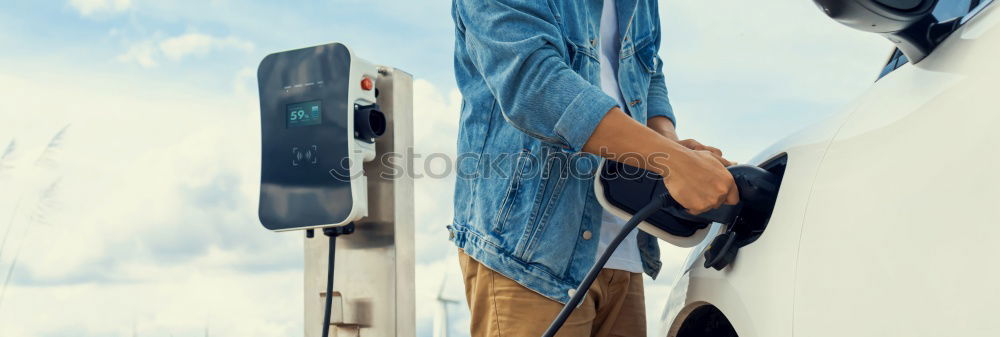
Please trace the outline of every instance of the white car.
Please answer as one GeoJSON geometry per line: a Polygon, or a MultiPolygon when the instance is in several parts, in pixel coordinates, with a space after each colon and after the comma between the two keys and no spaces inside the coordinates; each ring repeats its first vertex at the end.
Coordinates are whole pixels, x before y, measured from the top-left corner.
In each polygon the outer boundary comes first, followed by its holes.
{"type": "Polygon", "coordinates": [[[784,176],[773,214],[758,238],[740,249],[735,262],[721,270],[703,268],[702,245],[691,252],[688,280],[675,288],[663,317],[664,329],[660,335],[674,337],[715,336],[763,337],[876,336],[1000,336],[1000,266],[992,259],[1000,256],[1000,207],[1000,156],[1000,103],[1000,7],[987,0],[842,0],[814,0],[830,17],[855,28],[883,34],[899,46],[872,87],[847,110],[827,121],[777,143],[752,161],[784,176]]]}

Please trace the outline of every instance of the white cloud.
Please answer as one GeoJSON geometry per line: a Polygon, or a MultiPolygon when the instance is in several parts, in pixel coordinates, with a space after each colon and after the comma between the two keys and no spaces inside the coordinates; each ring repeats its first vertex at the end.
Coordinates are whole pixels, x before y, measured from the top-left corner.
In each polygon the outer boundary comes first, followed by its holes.
{"type": "Polygon", "coordinates": [[[204,56],[214,52],[218,52],[230,50],[245,52],[251,52],[254,48],[253,43],[236,37],[218,37],[201,33],[187,33],[180,35],[159,40],[149,40],[136,43],[130,46],[126,52],[116,57],[120,62],[135,63],[146,68],[157,66],[162,59],[174,62],[181,61],[186,58],[204,56]]]}
{"type": "Polygon", "coordinates": [[[9,136],[17,141],[13,170],[1,176],[0,233],[12,229],[6,248],[0,256],[0,275],[6,276],[18,246],[23,247],[0,311],[0,336],[72,335],[79,336],[131,335],[133,325],[141,335],[200,335],[207,324],[215,336],[285,336],[302,334],[302,249],[300,236],[269,233],[256,222],[258,153],[235,144],[259,144],[256,113],[250,113],[256,97],[239,95],[207,95],[178,85],[155,83],[146,88],[126,86],[113,81],[93,81],[94,75],[60,71],[49,74],[0,74],[0,89],[18,96],[20,103],[0,102],[0,118],[17,122],[0,125],[5,147],[9,136]],[[64,145],[51,167],[41,170],[31,166],[50,136],[63,125],[73,122],[64,145]],[[60,176],[56,207],[39,208],[38,190],[60,176]],[[46,115],[18,113],[28,106],[45,106],[46,115]],[[46,212],[47,222],[29,220],[38,209],[46,212]],[[79,85],[54,84],[53,76],[70,79],[79,85]],[[52,94],[74,103],[50,100],[52,94]],[[24,195],[23,202],[15,208],[19,195],[24,195]],[[11,228],[7,222],[11,215],[15,219],[11,228]],[[171,98],[183,94],[183,102],[171,98]],[[160,97],[153,92],[171,92],[160,97]]]}
{"type": "MultiPolygon", "coordinates": [[[[454,246],[446,242],[447,236],[446,226],[452,221],[452,200],[455,176],[453,172],[445,177],[430,176],[430,173],[441,174],[449,169],[440,155],[453,160],[456,156],[456,144],[461,97],[457,89],[452,89],[446,97],[442,91],[426,80],[418,79],[414,83],[414,126],[415,152],[421,156],[414,161],[415,171],[424,177],[415,180],[417,220],[417,251],[418,261],[434,261],[454,253],[454,246]],[[437,157],[427,160],[434,153],[437,157]]],[[[454,170],[453,162],[450,169],[454,170]]]]}
{"type": "MultiPolygon", "coordinates": [[[[416,232],[416,252],[417,328],[418,336],[430,335],[437,303],[436,299],[442,281],[446,283],[445,297],[462,302],[449,307],[451,336],[463,336],[468,334],[468,312],[457,257],[457,248],[448,241],[446,226],[451,223],[454,182],[454,173],[443,178],[425,177],[415,180],[416,232]]],[[[461,96],[455,87],[446,92],[426,80],[418,79],[414,81],[414,126],[415,152],[422,156],[414,161],[416,171],[423,174],[430,172],[440,173],[445,171],[444,162],[439,160],[426,161],[428,156],[435,153],[454,159],[456,155],[456,143],[461,96]]]]}
{"type": "Polygon", "coordinates": [[[69,4],[74,8],[82,15],[87,16],[103,12],[120,12],[129,9],[132,5],[131,0],[70,0],[69,4]]]}
{"type": "Polygon", "coordinates": [[[251,51],[253,48],[253,44],[247,41],[232,37],[221,38],[199,33],[188,33],[175,37],[169,38],[159,43],[159,48],[163,55],[170,60],[177,61],[189,56],[197,56],[204,55],[210,52],[219,50],[232,49],[243,51],[251,51]]]}
{"type": "Polygon", "coordinates": [[[155,55],[157,51],[156,47],[150,42],[142,42],[144,43],[139,43],[132,46],[124,53],[116,57],[119,61],[128,63],[133,62],[143,67],[148,68],[156,66],[158,63],[155,58],[155,55]]]}

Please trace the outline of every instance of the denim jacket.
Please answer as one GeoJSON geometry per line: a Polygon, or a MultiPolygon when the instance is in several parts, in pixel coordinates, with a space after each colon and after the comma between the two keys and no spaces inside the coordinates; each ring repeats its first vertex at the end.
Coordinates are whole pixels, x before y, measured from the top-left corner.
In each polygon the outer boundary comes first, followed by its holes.
{"type": "MultiPolygon", "coordinates": [[[[452,14],[456,29],[455,70],[457,83],[463,97],[458,138],[458,157],[453,223],[449,227],[450,239],[467,254],[489,268],[548,298],[565,303],[596,259],[602,210],[593,192],[594,175],[601,158],[580,151],[605,114],[619,104],[601,90],[599,62],[601,0],[453,0],[452,14]]],[[[674,118],[667,94],[661,62],[657,54],[660,44],[660,25],[656,0],[616,0],[621,45],[618,78],[626,107],[621,107],[641,123],[654,116],[674,118]]],[[[640,232],[639,244],[645,272],[654,278],[660,269],[659,252],[655,238],[640,232]]]]}

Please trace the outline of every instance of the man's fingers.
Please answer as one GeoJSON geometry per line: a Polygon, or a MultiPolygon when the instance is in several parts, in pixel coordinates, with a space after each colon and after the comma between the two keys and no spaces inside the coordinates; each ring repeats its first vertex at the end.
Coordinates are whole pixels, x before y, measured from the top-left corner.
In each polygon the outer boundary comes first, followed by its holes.
{"type": "Polygon", "coordinates": [[[706,150],[720,157],[724,156],[723,155],[721,150],[717,148],[709,146],[704,146],[705,150],[706,150]]]}
{"type": "Polygon", "coordinates": [[[702,195],[699,200],[692,200],[689,202],[681,204],[689,214],[697,215],[718,207],[722,200],[721,198],[713,202],[708,195],[702,195]]]}
{"type": "Polygon", "coordinates": [[[692,209],[688,208],[687,210],[686,208],[686,212],[692,215],[697,215],[705,212],[709,210],[710,209],[692,209]]]}
{"type": "Polygon", "coordinates": [[[718,161],[724,166],[727,167],[734,165],[734,163],[720,156],[713,153],[713,157],[718,161]]]}
{"type": "Polygon", "coordinates": [[[723,154],[721,150],[717,148],[710,146],[705,145],[693,139],[686,139],[679,142],[680,144],[692,150],[701,150],[710,152],[716,155],[721,157],[723,154]]]}
{"type": "Polygon", "coordinates": [[[726,197],[725,204],[730,205],[734,205],[738,203],[739,203],[740,198],[739,197],[739,193],[738,189],[734,184],[730,190],[726,197]]]}
{"type": "Polygon", "coordinates": [[[701,150],[702,147],[704,147],[702,144],[697,141],[693,139],[687,139],[679,141],[680,144],[692,150],[701,150]]]}

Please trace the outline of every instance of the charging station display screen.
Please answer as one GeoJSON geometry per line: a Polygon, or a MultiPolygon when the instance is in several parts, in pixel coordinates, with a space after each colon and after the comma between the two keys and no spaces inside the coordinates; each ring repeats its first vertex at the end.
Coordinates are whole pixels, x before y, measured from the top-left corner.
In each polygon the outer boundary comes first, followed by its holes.
{"type": "Polygon", "coordinates": [[[321,100],[311,101],[291,104],[287,105],[287,112],[286,125],[288,128],[318,125],[322,123],[322,115],[321,100]]]}

